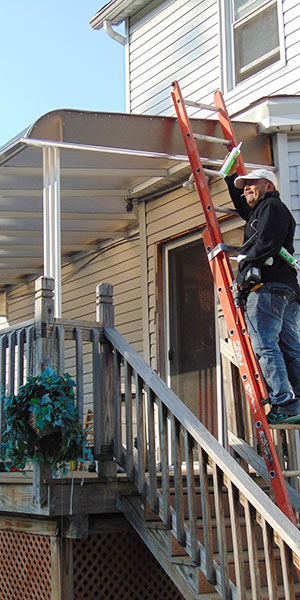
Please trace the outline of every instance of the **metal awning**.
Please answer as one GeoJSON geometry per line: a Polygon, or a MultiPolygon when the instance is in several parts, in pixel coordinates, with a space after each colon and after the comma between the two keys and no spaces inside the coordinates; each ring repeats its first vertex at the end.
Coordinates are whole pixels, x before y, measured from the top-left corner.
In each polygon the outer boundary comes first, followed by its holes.
{"type": "MultiPolygon", "coordinates": [[[[175,118],[62,110],[57,110],[43,116],[28,129],[0,149],[0,291],[42,274],[55,277],[57,309],[59,315],[60,281],[61,263],[72,262],[78,253],[97,253],[104,243],[128,236],[138,225],[137,215],[132,208],[136,203],[181,183],[191,173],[177,122],[175,118]]],[[[255,163],[272,164],[268,137],[258,136],[255,124],[236,123],[235,131],[239,140],[243,140],[247,158],[255,163]]],[[[201,157],[209,166],[222,165],[225,148],[199,141],[201,157]]],[[[211,120],[193,120],[196,133],[221,136],[218,122],[211,120]]]]}

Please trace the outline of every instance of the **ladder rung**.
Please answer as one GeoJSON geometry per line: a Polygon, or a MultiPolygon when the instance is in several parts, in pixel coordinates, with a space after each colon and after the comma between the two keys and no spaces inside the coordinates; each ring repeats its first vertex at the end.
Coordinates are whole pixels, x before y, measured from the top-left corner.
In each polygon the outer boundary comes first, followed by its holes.
{"type": "Polygon", "coordinates": [[[293,477],[295,477],[300,476],[300,471],[282,471],[283,476],[288,478],[293,477]]]}
{"type": "Polygon", "coordinates": [[[216,170],[205,168],[203,168],[204,173],[207,175],[212,175],[220,177],[222,179],[224,179],[223,175],[218,171],[216,170]]]}
{"type": "MultiPolygon", "coordinates": [[[[219,177],[223,179],[223,175],[221,175],[219,171],[211,169],[203,168],[203,171],[206,175],[211,176],[211,175],[219,177]]],[[[194,189],[194,179],[193,174],[191,174],[188,180],[183,183],[183,187],[187,188],[188,189],[194,189]]]]}
{"type": "Polygon", "coordinates": [[[223,207],[218,207],[214,206],[216,212],[218,212],[226,214],[233,214],[237,215],[237,211],[234,209],[227,208],[223,207]]]}
{"type": "Polygon", "coordinates": [[[188,106],[209,110],[216,112],[220,112],[221,109],[212,105],[208,105],[203,103],[192,101],[184,99],[185,104],[188,106]]]}
{"type": "Polygon", "coordinates": [[[194,137],[199,140],[204,141],[218,143],[225,145],[227,145],[231,143],[231,141],[223,138],[219,138],[202,134],[195,133],[193,132],[194,137]]]}

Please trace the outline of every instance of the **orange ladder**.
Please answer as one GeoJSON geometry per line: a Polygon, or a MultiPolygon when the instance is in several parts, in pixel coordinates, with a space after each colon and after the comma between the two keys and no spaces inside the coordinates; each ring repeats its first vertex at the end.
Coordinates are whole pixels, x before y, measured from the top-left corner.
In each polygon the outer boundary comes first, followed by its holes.
{"type": "MultiPolygon", "coordinates": [[[[216,92],[214,97],[215,105],[213,106],[183,100],[178,82],[174,81],[173,86],[172,97],[181,131],[190,162],[192,172],[203,210],[207,227],[203,233],[203,240],[212,273],[230,337],[247,399],[250,405],[252,415],[259,444],[269,473],[270,479],[278,506],[289,519],[297,526],[295,514],[288,497],[288,492],[263,408],[261,403],[269,396],[247,333],[245,318],[242,309],[235,306],[233,295],[233,275],[226,249],[202,165],[196,141],[197,137],[212,142],[224,143],[224,139],[214,138],[193,133],[185,105],[217,111],[218,116],[226,143],[229,152],[238,144],[221,92],[216,92]]],[[[239,175],[247,174],[241,155],[239,155],[237,170],[239,175]]]]}

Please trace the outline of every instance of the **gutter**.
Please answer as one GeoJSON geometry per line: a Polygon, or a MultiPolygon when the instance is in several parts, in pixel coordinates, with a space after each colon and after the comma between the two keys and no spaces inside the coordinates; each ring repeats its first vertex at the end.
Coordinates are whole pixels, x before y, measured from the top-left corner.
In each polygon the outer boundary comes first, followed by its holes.
{"type": "Polygon", "coordinates": [[[115,31],[112,26],[111,21],[107,20],[106,19],[103,23],[103,27],[107,35],[111,38],[124,46],[126,45],[126,37],[115,31]]]}

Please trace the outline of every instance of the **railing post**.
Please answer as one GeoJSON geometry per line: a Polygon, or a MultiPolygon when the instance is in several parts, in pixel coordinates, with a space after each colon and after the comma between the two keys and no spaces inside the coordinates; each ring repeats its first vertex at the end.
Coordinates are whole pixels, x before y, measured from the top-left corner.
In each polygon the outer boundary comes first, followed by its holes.
{"type": "MultiPolygon", "coordinates": [[[[54,282],[53,278],[42,276],[35,281],[35,349],[34,372],[37,375],[53,362],[54,352],[54,339],[47,330],[48,325],[54,325],[54,282]]],[[[47,503],[48,493],[47,478],[51,478],[51,471],[50,466],[45,463],[34,463],[33,470],[33,504],[41,507],[47,503]]]]}
{"type": "Polygon", "coordinates": [[[35,327],[36,331],[35,352],[35,374],[37,375],[46,368],[46,366],[53,362],[54,340],[47,332],[47,325],[54,325],[54,282],[53,278],[42,276],[35,281],[35,327]]]}
{"type": "MultiPolygon", "coordinates": [[[[116,477],[117,465],[113,458],[113,445],[114,433],[113,428],[114,418],[113,371],[113,354],[110,346],[103,334],[100,337],[100,373],[99,400],[98,407],[94,400],[94,448],[95,456],[98,460],[98,471],[99,477],[116,477]]],[[[114,327],[113,285],[106,283],[102,283],[96,286],[96,319],[102,329],[114,327]]],[[[94,377],[98,375],[94,372],[94,377]]]]}

